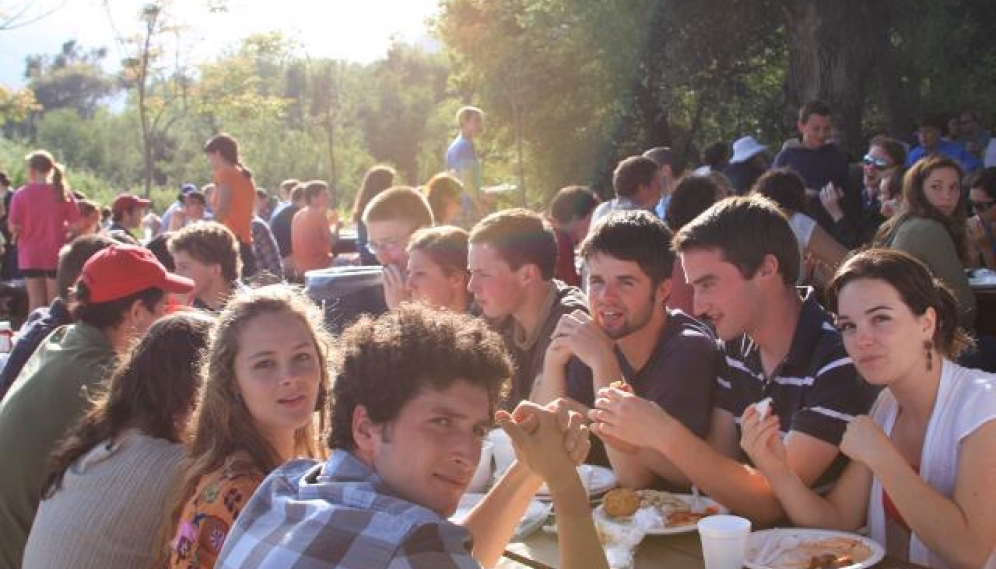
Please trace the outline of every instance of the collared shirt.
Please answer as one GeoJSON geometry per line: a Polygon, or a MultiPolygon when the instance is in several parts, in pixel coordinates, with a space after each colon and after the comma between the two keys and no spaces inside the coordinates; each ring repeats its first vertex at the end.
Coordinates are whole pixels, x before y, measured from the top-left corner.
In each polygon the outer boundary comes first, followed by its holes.
{"type": "Polygon", "coordinates": [[[253,253],[256,258],[258,271],[261,272],[266,271],[279,279],[283,279],[284,273],[283,264],[279,248],[274,236],[266,222],[256,216],[251,220],[252,246],[253,253]]]}
{"type": "Polygon", "coordinates": [[[393,495],[379,476],[349,452],[336,450],[325,464],[310,460],[297,460],[286,464],[269,475],[242,511],[219,556],[217,569],[303,569],[308,568],[389,569],[477,569],[479,565],[470,554],[472,543],[469,531],[448,521],[436,512],[393,495]]]}
{"type": "Polygon", "coordinates": [[[831,316],[818,303],[812,290],[804,287],[802,307],[788,354],[770,376],[764,373],[758,345],[745,335],[725,344],[725,365],[716,381],[715,405],[732,413],[739,427],[740,418],[747,407],[767,397],[772,397],[771,412],[779,417],[783,434],[793,431],[801,432],[834,445],[839,445],[848,422],[856,415],[868,413],[875,396],[875,390],[860,378],[844,348],[840,333],[832,323],[831,316]]]}

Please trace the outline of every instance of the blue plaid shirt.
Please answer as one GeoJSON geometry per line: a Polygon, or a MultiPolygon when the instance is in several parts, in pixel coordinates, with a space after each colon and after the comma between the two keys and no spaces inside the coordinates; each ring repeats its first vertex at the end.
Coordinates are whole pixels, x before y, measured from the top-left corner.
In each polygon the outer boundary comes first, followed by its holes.
{"type": "Polygon", "coordinates": [[[346,569],[421,569],[480,568],[471,555],[471,536],[467,530],[450,522],[431,510],[391,495],[382,480],[370,468],[346,451],[335,451],[325,465],[312,460],[298,460],[285,464],[268,476],[242,511],[228,537],[216,565],[218,569],[254,568],[281,569],[339,568],[346,569]]]}

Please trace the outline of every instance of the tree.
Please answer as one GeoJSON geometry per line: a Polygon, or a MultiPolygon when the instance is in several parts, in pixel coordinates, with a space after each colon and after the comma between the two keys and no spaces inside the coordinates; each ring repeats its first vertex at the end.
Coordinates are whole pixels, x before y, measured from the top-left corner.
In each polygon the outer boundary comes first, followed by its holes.
{"type": "Polygon", "coordinates": [[[178,108],[185,102],[190,80],[185,74],[178,51],[178,40],[173,51],[169,51],[166,42],[169,37],[178,38],[180,29],[174,22],[170,10],[170,0],[155,0],[141,8],[139,19],[142,26],[140,33],[123,41],[125,48],[130,54],[122,63],[122,72],[125,85],[134,90],[141,131],[143,163],[142,179],[144,195],[149,197],[156,172],[156,160],[164,151],[168,130],[179,117],[178,108]],[[170,54],[175,58],[172,67],[165,60],[170,54]]]}
{"type": "Polygon", "coordinates": [[[68,0],[41,2],[37,0],[22,0],[0,3],[0,32],[26,27],[42,20],[56,12],[67,4],[68,0]]]}
{"type": "Polygon", "coordinates": [[[104,99],[113,93],[116,88],[114,79],[104,71],[101,65],[107,54],[106,48],[99,48],[86,51],[73,39],[63,43],[60,52],[54,55],[31,55],[26,58],[24,76],[37,101],[42,106],[41,112],[65,108],[73,109],[84,119],[92,117],[104,99]]]}
{"type": "Polygon", "coordinates": [[[37,102],[32,91],[28,89],[23,89],[15,91],[9,90],[5,86],[0,86],[0,127],[4,127],[9,123],[15,123],[25,120],[31,113],[40,109],[40,105],[37,102]]]}

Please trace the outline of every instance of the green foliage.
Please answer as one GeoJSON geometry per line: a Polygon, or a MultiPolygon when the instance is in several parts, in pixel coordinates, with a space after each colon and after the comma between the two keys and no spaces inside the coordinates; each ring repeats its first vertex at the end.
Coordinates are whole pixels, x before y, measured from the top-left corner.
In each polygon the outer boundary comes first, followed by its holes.
{"type": "MultiPolygon", "coordinates": [[[[18,173],[25,151],[44,146],[68,165],[72,183],[104,200],[125,189],[142,192],[146,183],[164,207],[182,182],[209,183],[211,173],[201,149],[209,136],[225,130],[240,140],[244,162],[254,173],[257,185],[273,189],[285,178],[326,179],[338,190],[341,204],[350,204],[366,169],[379,162],[397,167],[405,183],[417,186],[444,168],[445,150],[456,133],[455,114],[460,105],[473,104],[485,109],[486,132],[476,142],[486,185],[508,182],[523,185],[528,206],[540,209],[560,186],[588,182],[604,195],[611,193],[608,175],[620,157],[667,143],[694,163],[699,147],[751,134],[774,146],[795,133],[784,121],[793,53],[789,0],[629,0],[443,0],[433,29],[446,46],[445,54],[428,53],[409,45],[394,44],[383,59],[365,65],[312,57],[293,39],[278,32],[248,36],[237,46],[195,66],[185,67],[183,55],[172,52],[186,33],[185,26],[171,17],[170,0],[153,0],[136,16],[144,31],[118,47],[126,56],[120,76],[103,71],[104,49],[88,50],[70,40],[56,54],[30,56],[27,67],[28,89],[17,93],[0,88],[0,125],[17,144],[0,140],[0,166],[18,173]]],[[[870,135],[889,127],[905,136],[905,120],[923,110],[950,112],[973,107],[990,119],[996,116],[996,100],[986,96],[996,79],[996,45],[987,38],[996,20],[996,3],[988,0],[881,0],[888,7],[880,24],[887,32],[882,62],[871,79],[861,127],[870,135]]],[[[502,195],[500,205],[519,205],[522,196],[502,195]]]]}

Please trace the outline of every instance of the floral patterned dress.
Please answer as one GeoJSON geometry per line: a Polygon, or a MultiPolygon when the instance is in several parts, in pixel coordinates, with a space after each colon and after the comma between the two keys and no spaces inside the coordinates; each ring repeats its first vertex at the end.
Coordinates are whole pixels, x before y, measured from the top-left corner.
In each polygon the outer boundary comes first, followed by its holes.
{"type": "Polygon", "coordinates": [[[265,476],[251,465],[246,458],[237,456],[227,460],[223,467],[202,477],[194,493],[182,511],[176,535],[171,544],[169,567],[185,569],[213,569],[226,538],[241,510],[265,476]]]}

